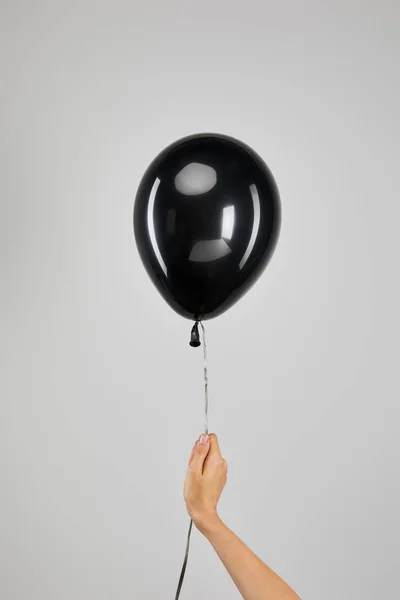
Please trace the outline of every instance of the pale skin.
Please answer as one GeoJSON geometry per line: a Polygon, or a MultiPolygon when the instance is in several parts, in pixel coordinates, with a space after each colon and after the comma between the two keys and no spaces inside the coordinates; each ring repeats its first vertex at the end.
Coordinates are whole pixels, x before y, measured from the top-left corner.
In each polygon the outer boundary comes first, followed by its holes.
{"type": "Polygon", "coordinates": [[[216,434],[202,434],[195,444],[190,457],[184,488],[184,496],[188,512],[198,530],[208,539],[237,587],[244,600],[300,600],[299,596],[271,569],[246,546],[224,523],[219,516],[217,510],[218,502],[227,480],[228,469],[226,460],[222,456],[216,434]]]}

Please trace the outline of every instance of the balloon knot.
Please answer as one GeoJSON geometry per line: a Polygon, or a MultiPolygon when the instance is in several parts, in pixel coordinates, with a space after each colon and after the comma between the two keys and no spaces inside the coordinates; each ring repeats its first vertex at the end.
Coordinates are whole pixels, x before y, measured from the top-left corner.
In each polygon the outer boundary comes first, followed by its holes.
{"type": "Polygon", "coordinates": [[[189,344],[193,347],[198,347],[201,345],[199,331],[198,326],[198,322],[197,320],[191,331],[191,338],[189,344]]]}

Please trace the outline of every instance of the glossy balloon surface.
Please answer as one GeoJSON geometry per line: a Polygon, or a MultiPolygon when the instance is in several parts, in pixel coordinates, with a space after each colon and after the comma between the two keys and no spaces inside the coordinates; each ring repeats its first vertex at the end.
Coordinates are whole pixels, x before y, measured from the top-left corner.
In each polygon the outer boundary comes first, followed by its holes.
{"type": "Polygon", "coordinates": [[[272,175],[264,161],[250,147],[235,139],[217,134],[199,134],[178,140],[159,154],[147,169],[139,185],[134,205],[134,232],[140,256],[151,279],[168,304],[180,315],[193,320],[205,320],[218,316],[232,306],[253,284],[265,268],[274,251],[280,230],[281,210],[278,190],[272,175]]]}

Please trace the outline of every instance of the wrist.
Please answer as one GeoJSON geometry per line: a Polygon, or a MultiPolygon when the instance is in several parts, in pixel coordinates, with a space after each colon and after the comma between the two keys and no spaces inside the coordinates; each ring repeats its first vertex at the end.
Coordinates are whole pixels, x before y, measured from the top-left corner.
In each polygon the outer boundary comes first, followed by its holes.
{"type": "Polygon", "coordinates": [[[205,536],[213,532],[217,529],[222,525],[222,521],[216,511],[211,513],[204,513],[192,517],[193,522],[198,530],[205,536]]]}

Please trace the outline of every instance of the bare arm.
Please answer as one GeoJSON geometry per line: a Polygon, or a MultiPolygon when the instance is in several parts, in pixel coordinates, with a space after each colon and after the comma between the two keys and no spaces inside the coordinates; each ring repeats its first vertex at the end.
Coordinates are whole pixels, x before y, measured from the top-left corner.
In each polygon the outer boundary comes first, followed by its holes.
{"type": "Polygon", "coordinates": [[[185,484],[184,495],[188,511],[194,523],[199,530],[210,542],[232,578],[244,600],[299,600],[299,596],[273,571],[244,544],[222,521],[218,515],[217,508],[218,501],[227,480],[227,463],[222,457],[215,433],[208,436],[202,435],[194,446],[189,462],[189,466],[185,484]]]}

